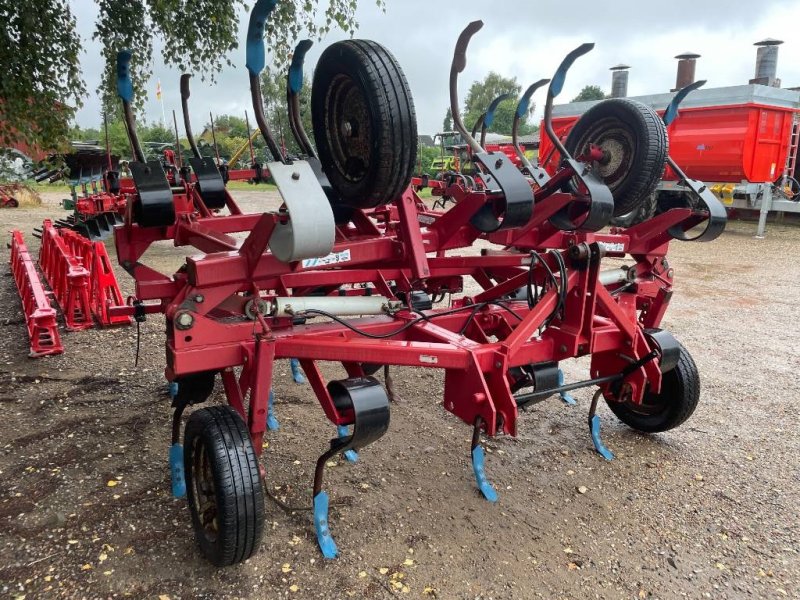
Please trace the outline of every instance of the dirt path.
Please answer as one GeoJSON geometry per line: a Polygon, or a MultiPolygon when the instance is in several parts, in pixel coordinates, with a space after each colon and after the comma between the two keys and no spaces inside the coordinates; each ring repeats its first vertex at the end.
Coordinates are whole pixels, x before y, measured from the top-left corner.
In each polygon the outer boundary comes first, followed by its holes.
{"type": "MultiPolygon", "coordinates": [[[[436,370],[397,369],[393,377],[403,402],[393,407],[392,424],[385,438],[363,451],[357,465],[338,462],[325,476],[332,499],[331,526],[343,556],[329,563],[320,557],[308,511],[287,512],[267,500],[267,529],[260,551],[244,564],[220,571],[208,565],[194,547],[186,502],[171,498],[167,460],[170,411],[164,378],[163,319],[154,316],[142,327],[140,363],[134,368],[135,328],[64,333],[65,355],[33,361],[26,358],[27,341],[16,291],[8,273],[8,249],[0,249],[0,506],[0,596],[36,598],[168,597],[174,598],[496,598],[800,598],[798,425],[800,313],[800,229],[770,224],[767,240],[753,240],[753,223],[732,223],[723,238],[709,245],[673,244],[670,260],[676,271],[676,291],[665,324],[691,351],[702,373],[702,399],[695,416],[679,430],[655,436],[636,435],[602,408],[604,439],[617,458],[609,464],[592,452],[585,420],[590,390],[575,393],[580,405],[570,408],[553,399],[528,411],[517,440],[503,437],[488,441],[487,471],[501,496],[497,505],[484,502],[476,491],[468,460],[470,429],[441,408],[442,378],[436,370]]],[[[294,507],[308,507],[314,461],[334,433],[307,386],[293,384],[284,360],[277,366],[276,404],[281,430],[269,435],[264,457],[269,492],[294,507]]],[[[0,210],[0,230],[22,227],[33,250],[32,228],[59,211],[50,197],[43,208],[0,210]]],[[[159,264],[180,260],[176,250],[164,245],[152,255],[159,264]]],[[[586,375],[586,363],[564,363],[568,381],[586,375]]],[[[265,195],[245,191],[236,195],[252,209],[262,204],[265,195]]],[[[125,293],[132,292],[132,280],[119,275],[125,293]]]]}

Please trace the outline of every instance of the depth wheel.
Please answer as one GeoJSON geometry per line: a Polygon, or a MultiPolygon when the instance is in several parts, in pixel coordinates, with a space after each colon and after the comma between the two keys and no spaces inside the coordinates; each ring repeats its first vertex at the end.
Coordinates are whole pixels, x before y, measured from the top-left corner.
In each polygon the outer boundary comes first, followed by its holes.
{"type": "Polygon", "coordinates": [[[591,164],[592,171],[609,187],[614,199],[614,216],[626,215],[639,208],[653,192],[663,173],[668,155],[668,142],[666,129],[663,122],[652,108],[630,99],[615,98],[601,101],[585,112],[571,130],[565,143],[566,149],[575,157],[587,152],[590,145],[598,146],[604,153],[603,160],[591,164]]]}
{"type": "Polygon", "coordinates": [[[417,145],[417,129],[414,105],[405,75],[392,54],[379,44],[366,40],[346,40],[331,45],[322,53],[314,73],[311,102],[313,129],[320,161],[324,171],[343,204],[356,208],[373,208],[396,200],[408,186],[416,163],[417,145]]]}
{"type": "Polygon", "coordinates": [[[264,521],[264,500],[258,462],[248,431],[240,415],[230,406],[213,406],[196,411],[190,416],[185,429],[184,445],[185,451],[184,460],[188,499],[195,536],[203,554],[216,566],[227,566],[246,560],[256,551],[261,539],[264,521]]]}
{"type": "Polygon", "coordinates": [[[645,433],[656,433],[676,428],[685,422],[692,414],[698,405],[700,394],[700,383],[698,370],[691,356],[683,345],[679,344],[679,358],[676,366],[662,375],[662,391],[657,394],[646,391],[641,405],[630,403],[621,403],[607,400],[608,407],[621,421],[632,428],[645,433]]]}

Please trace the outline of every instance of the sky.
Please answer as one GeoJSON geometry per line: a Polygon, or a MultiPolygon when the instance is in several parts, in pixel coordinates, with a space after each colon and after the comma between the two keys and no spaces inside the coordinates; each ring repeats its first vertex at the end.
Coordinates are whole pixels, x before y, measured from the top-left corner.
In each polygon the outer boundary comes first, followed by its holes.
{"type": "MultiPolygon", "coordinates": [[[[378,41],[395,55],[407,76],[414,98],[420,135],[440,131],[449,100],[448,79],[453,47],[460,32],[471,20],[482,19],[485,27],[472,38],[459,86],[462,103],[470,84],[493,70],[507,77],[515,76],[523,89],[538,79],[551,76],[565,54],[585,41],[596,43],[593,51],[577,60],[556,103],[569,101],[586,85],[597,85],[610,92],[610,67],[622,63],[630,65],[628,96],[665,92],[674,87],[677,62],[673,57],[688,50],[699,54],[696,78],[709,80],[706,88],[745,84],[754,76],[756,49],[752,44],[767,37],[783,40],[778,61],[778,75],[784,87],[800,87],[800,36],[795,35],[800,18],[800,2],[793,0],[674,0],[667,2],[648,0],[613,0],[601,3],[587,0],[526,2],[522,0],[461,0],[456,3],[431,0],[386,0],[385,13],[370,0],[360,0],[357,16],[360,25],[355,37],[378,41]]],[[[208,113],[243,115],[246,109],[252,115],[244,51],[247,15],[240,18],[240,46],[229,56],[235,65],[218,74],[216,84],[193,79],[190,105],[198,129],[206,122],[208,113]]],[[[102,67],[99,43],[91,40],[98,4],[85,0],[70,0],[86,50],[80,58],[89,95],[75,119],[82,127],[97,127],[100,122],[100,103],[96,93],[102,67]]],[[[161,121],[162,110],[154,92],[160,78],[168,123],[173,109],[180,115],[179,72],[162,64],[158,39],[154,43],[153,79],[147,85],[149,93],[143,117],[149,122],[161,121]]],[[[317,42],[306,57],[306,69],[310,73],[324,47],[348,35],[334,30],[321,42],[317,42]]],[[[546,91],[541,90],[534,97],[537,107],[534,120],[539,121],[546,91]]]]}

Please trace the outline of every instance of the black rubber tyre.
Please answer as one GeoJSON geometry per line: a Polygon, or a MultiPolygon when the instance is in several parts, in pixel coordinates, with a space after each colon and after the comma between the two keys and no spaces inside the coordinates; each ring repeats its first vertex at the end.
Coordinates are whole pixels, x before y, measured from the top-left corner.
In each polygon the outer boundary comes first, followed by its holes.
{"type": "Polygon", "coordinates": [[[246,560],[257,550],[261,539],[265,517],[263,491],[257,458],[245,424],[237,412],[229,406],[214,406],[194,411],[187,422],[184,439],[184,461],[189,507],[196,538],[203,554],[216,566],[227,566],[246,560]]]}
{"type": "Polygon", "coordinates": [[[638,208],[631,212],[611,219],[609,224],[619,227],[628,227],[639,224],[655,216],[658,208],[658,192],[656,191],[651,194],[640,204],[638,208]]]}
{"type": "Polygon", "coordinates": [[[357,208],[371,208],[386,204],[397,199],[408,186],[416,163],[417,145],[417,128],[414,104],[405,75],[392,54],[379,44],[368,40],[345,40],[329,46],[321,56],[314,73],[311,101],[313,130],[320,161],[324,171],[343,204],[357,208]]]}
{"type": "Polygon", "coordinates": [[[698,370],[691,356],[683,345],[679,344],[680,352],[678,363],[674,368],[663,375],[661,392],[657,394],[646,392],[642,406],[611,401],[607,402],[612,412],[624,423],[632,428],[645,433],[654,433],[666,431],[680,426],[692,415],[699,401],[700,391],[700,383],[698,370]]]}
{"type": "Polygon", "coordinates": [[[598,103],[585,112],[570,131],[565,144],[566,148],[575,158],[587,151],[590,144],[598,146],[606,153],[603,161],[593,163],[592,169],[610,189],[614,198],[614,216],[626,215],[638,209],[653,192],[664,171],[668,154],[668,142],[666,129],[661,119],[653,109],[641,103],[626,98],[613,98],[598,103]]]}

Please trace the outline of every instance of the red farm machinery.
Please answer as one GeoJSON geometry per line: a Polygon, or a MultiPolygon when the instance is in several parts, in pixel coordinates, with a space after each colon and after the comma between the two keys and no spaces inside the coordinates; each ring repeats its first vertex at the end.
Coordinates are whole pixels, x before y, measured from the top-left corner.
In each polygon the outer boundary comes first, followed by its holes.
{"type": "MultiPolygon", "coordinates": [[[[277,211],[245,215],[229,194],[215,162],[196,155],[189,159],[192,174],[176,186],[161,161],[145,161],[136,135],[128,51],[118,56],[118,88],[135,157],[123,223],[113,230],[119,263],[135,278],[135,296],[127,306],[111,308],[111,315],[131,316],[139,322],[158,312],[166,317],[166,376],[176,385],[170,459],[174,494],[187,497],[196,538],[203,553],[217,566],[237,563],[255,553],[264,530],[264,468],[259,462],[265,435],[274,419],[271,397],[273,366],[277,359],[297,359],[335,435],[321,443],[313,484],[313,523],[323,556],[337,556],[323,478],[326,462],[337,454],[353,454],[382,437],[390,423],[390,393],[373,374],[394,365],[444,370],[443,407],[474,429],[469,454],[478,489],[489,502],[499,499],[487,476],[480,436],[517,435],[520,411],[533,404],[581,387],[597,387],[588,414],[589,435],[597,451],[610,461],[612,454],[601,442],[597,403],[602,398],[621,421],[642,432],[658,432],[677,427],[691,415],[699,399],[699,375],[690,355],[673,336],[659,327],[672,295],[674,272],[666,257],[672,239],[711,241],[725,229],[725,208],[703,184],[686,176],[668,155],[666,127],[651,108],[630,101],[630,111],[647,126],[635,130],[619,115],[590,124],[600,140],[608,127],[636,138],[637,144],[603,147],[590,141],[571,153],[552,130],[553,105],[573,61],[593,48],[587,43],[568,54],[549,83],[544,128],[560,156],[552,174],[528,162],[526,174],[503,152],[488,152],[459,119],[458,76],[465,66],[468,43],[483,23],[473,21],[458,38],[450,74],[450,100],[455,122],[484,185],[479,190],[454,182],[446,192],[455,201],[446,209],[430,209],[409,186],[416,161],[417,133],[413,100],[403,72],[390,52],[376,42],[352,39],[335,43],[323,51],[314,73],[311,101],[314,145],[302,125],[298,111],[304,56],[311,42],[299,42],[287,76],[288,121],[304,157],[289,159],[275,141],[263,110],[259,76],[265,65],[264,30],[277,0],[257,0],[249,21],[246,62],[257,125],[274,160],[266,165],[284,200],[277,211]],[[676,207],[634,226],[605,228],[611,218],[636,209],[652,191],[668,162],[696,199],[691,207],[676,207]],[[161,273],[143,262],[149,245],[166,240],[198,250],[174,273],[161,273]],[[585,380],[564,382],[559,361],[591,356],[590,373],[585,380]],[[219,379],[228,403],[194,409],[182,428],[184,409],[208,401],[219,379]],[[342,364],[348,378],[326,382],[319,365],[326,361],[342,364]]],[[[530,87],[516,113],[524,114],[533,91],[547,79],[530,87]]]]}
{"type": "MultiPolygon", "coordinates": [[[[695,61],[700,55],[688,53],[679,56],[678,86],[693,91],[680,105],[681,116],[669,126],[670,153],[690,177],[703,180],[728,210],[759,211],[757,237],[763,237],[769,212],[800,213],[800,162],[797,155],[800,142],[800,90],[779,88],[775,73],[779,40],[765,40],[758,43],[759,55],[755,77],[749,84],[717,88],[704,88],[705,81],[693,82],[695,61]]],[[[616,222],[626,224],[640,221],[671,207],[690,206],[694,198],[675,171],[668,167],[649,200],[637,211],[616,222]]],[[[553,107],[553,127],[556,134],[569,149],[579,142],[583,132],[570,133],[583,115],[608,111],[608,104],[601,102],[576,102],[553,107]]],[[[649,106],[663,115],[671,104],[674,94],[664,93],[629,98],[649,106]]],[[[543,166],[552,174],[559,166],[559,155],[550,139],[543,136],[540,152],[543,166]]],[[[609,144],[616,143],[613,131],[606,135],[609,144]]],[[[624,94],[628,77],[625,72],[625,82],[617,92],[624,94]]],[[[622,64],[611,71],[629,68],[622,64]]]]}

